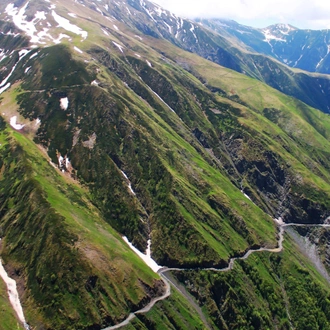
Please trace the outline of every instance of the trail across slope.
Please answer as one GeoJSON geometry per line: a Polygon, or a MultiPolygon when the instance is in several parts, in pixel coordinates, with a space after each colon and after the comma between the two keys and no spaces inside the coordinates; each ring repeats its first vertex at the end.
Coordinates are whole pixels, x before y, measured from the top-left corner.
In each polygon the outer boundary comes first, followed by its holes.
{"type": "MultiPolygon", "coordinates": [[[[165,284],[166,289],[163,295],[159,296],[161,297],[154,298],[143,308],[133,313],[130,313],[128,317],[122,322],[116,325],[108,327],[102,330],[108,330],[117,329],[129,324],[132,319],[137,315],[135,314],[141,314],[149,312],[156,302],[161,301],[169,297],[171,293],[170,290],[170,284],[168,280],[165,275],[166,272],[175,271],[203,270],[209,271],[222,272],[226,272],[232,270],[234,266],[236,260],[244,260],[248,258],[252,253],[259,252],[267,252],[278,253],[283,250],[284,232],[286,227],[298,226],[299,227],[317,227],[330,228],[330,224],[309,224],[289,223],[285,223],[280,219],[274,219],[279,228],[278,245],[276,248],[268,248],[262,247],[258,249],[251,249],[246,252],[243,256],[239,257],[234,257],[230,258],[229,262],[227,267],[221,268],[207,267],[209,268],[170,268],[164,267],[160,268],[157,272],[162,278],[165,284]]],[[[180,290],[174,285],[172,286],[182,294],[180,290]]]]}

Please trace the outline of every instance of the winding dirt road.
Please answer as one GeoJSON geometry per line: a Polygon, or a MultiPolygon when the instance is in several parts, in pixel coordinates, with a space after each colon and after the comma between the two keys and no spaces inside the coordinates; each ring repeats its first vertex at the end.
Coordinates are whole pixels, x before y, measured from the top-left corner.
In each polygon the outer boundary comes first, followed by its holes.
{"type": "MultiPolygon", "coordinates": [[[[252,253],[261,252],[269,252],[278,253],[282,251],[283,249],[284,233],[285,227],[297,226],[298,227],[317,227],[330,228],[330,224],[306,224],[288,223],[284,223],[280,218],[279,220],[275,219],[275,221],[279,229],[278,247],[274,248],[266,248],[252,249],[247,251],[243,256],[230,258],[229,262],[227,267],[221,268],[216,268],[212,267],[208,268],[201,268],[198,270],[207,270],[219,272],[224,272],[232,270],[233,267],[236,260],[244,260],[248,258],[252,253]]],[[[170,268],[164,267],[160,269],[156,272],[160,275],[165,284],[165,291],[163,295],[159,297],[153,299],[143,308],[133,313],[130,313],[128,317],[122,322],[116,325],[105,328],[102,330],[107,330],[118,329],[124,326],[129,324],[132,319],[137,315],[135,314],[141,314],[149,312],[156,302],[161,301],[169,297],[171,293],[170,289],[171,285],[165,275],[166,272],[175,271],[184,271],[193,270],[190,268],[170,268]]],[[[181,290],[179,289],[173,283],[173,287],[177,290],[182,294],[181,290]]]]}

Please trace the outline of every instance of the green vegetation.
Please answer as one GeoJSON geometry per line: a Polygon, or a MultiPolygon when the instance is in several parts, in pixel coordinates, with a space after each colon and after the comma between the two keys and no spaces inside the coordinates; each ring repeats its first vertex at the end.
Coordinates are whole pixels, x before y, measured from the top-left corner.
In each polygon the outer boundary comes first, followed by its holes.
{"type": "Polygon", "coordinates": [[[157,278],[129,248],[112,228],[107,225],[91,202],[86,189],[82,188],[70,179],[63,177],[53,169],[33,143],[20,134],[4,131],[2,137],[6,136],[7,144],[1,147],[1,189],[0,193],[2,222],[1,231],[4,236],[2,254],[3,259],[18,270],[29,289],[23,296],[26,318],[52,326],[70,328],[69,324],[74,323],[73,329],[84,328],[95,323],[106,325],[116,322],[125,316],[125,312],[138,307],[142,300],[150,299],[150,295],[159,295],[161,290],[157,278]],[[55,318],[52,312],[55,308],[61,310],[55,318]],[[147,287],[149,294],[144,293],[147,287]]]}
{"type": "MultiPolygon", "coordinates": [[[[51,93],[50,100],[46,103],[40,101],[50,92],[32,93],[33,89],[42,90],[43,86],[28,78],[24,82],[18,95],[21,111],[24,115],[33,118],[42,115],[42,123],[37,136],[37,141],[48,145],[48,150],[53,162],[57,162],[56,149],[63,155],[68,155],[75,169],[77,177],[90,188],[93,200],[111,226],[130,238],[136,246],[143,250],[146,246],[148,222],[151,226],[151,234],[153,238],[154,256],[161,264],[174,265],[199,265],[223,264],[231,255],[245,251],[249,245],[274,244],[275,231],[271,219],[244,197],[231,183],[207,153],[200,148],[198,141],[192,139],[191,133],[169,109],[144,85],[130,72],[128,66],[119,59],[111,56],[102,49],[93,49],[93,56],[102,60],[104,66],[110,69],[103,76],[118,88],[99,88],[82,84],[79,89],[75,87],[83,81],[63,82],[65,94],[71,102],[68,111],[59,111],[59,98],[63,96],[62,92],[51,93]],[[132,87],[152,104],[153,108],[141,101],[133,91],[127,89],[120,93],[116,90],[126,88],[116,76],[121,74],[121,79],[126,79],[132,87]],[[119,170],[124,170],[130,179],[138,198],[132,195],[127,188],[127,183],[119,170]],[[83,142],[96,133],[96,144],[91,148],[86,148],[83,142]],[[34,104],[38,104],[39,109],[37,114],[34,104]],[[172,232],[181,233],[173,238],[172,232]],[[175,130],[180,125],[179,135],[175,130]]],[[[54,68],[58,66],[59,57],[54,56],[56,52],[47,50],[47,69],[50,70],[54,57],[54,68]]],[[[182,87],[180,104],[184,105],[188,98],[187,91],[182,87]]],[[[156,75],[154,79],[169,84],[169,80],[156,75]]],[[[191,112],[191,126],[195,123],[201,115],[197,117],[191,112]]],[[[41,61],[39,69],[32,68],[42,72],[45,64],[41,61]]],[[[66,71],[66,76],[75,76],[66,71]]],[[[134,64],[138,70],[139,61],[134,64]]],[[[80,65],[71,64],[74,69],[80,65]]],[[[206,124],[212,129],[211,123],[206,124]]],[[[201,98],[205,96],[201,91],[201,98]]],[[[195,113],[201,110],[196,108],[195,113]]]]}
{"type": "MultiPolygon", "coordinates": [[[[37,328],[68,329],[95,329],[118,323],[163,292],[163,282],[122,241],[123,234],[143,252],[146,248],[148,238],[152,238],[152,256],[160,265],[196,269],[176,273],[177,277],[198,302],[212,327],[224,329],[290,329],[290,322],[298,329],[320,329],[329,327],[329,289],[290,240],[285,242],[285,251],[279,254],[265,253],[252,254],[247,260],[238,262],[231,272],[213,272],[199,269],[207,267],[225,267],[231,257],[242,255],[251,248],[277,246],[276,227],[272,218],[280,216],[288,222],[323,222],[330,214],[330,167],[328,163],[330,146],[330,118],[260,82],[219,66],[178,48],[160,38],[145,37],[142,43],[135,36],[136,31],[128,29],[117,30],[110,39],[99,35],[101,27],[113,31],[113,24],[102,17],[99,24],[92,9],[85,7],[80,14],[90,19],[89,38],[84,45],[84,55],[73,53],[71,47],[77,43],[40,48],[36,57],[24,57],[15,71],[12,87],[4,93],[3,113],[17,105],[19,114],[31,120],[41,119],[40,127],[31,131],[27,125],[20,133],[5,127],[4,119],[0,119],[0,233],[4,237],[0,256],[15,270],[24,286],[22,301],[28,322],[37,328]],[[125,42],[124,56],[111,41],[118,39],[125,42]],[[56,170],[60,155],[71,161],[56,170]],[[60,99],[68,97],[68,109],[61,109],[60,99]],[[307,305],[310,309],[310,320],[306,318],[307,305]]],[[[172,288],[172,297],[156,304],[150,312],[138,315],[127,328],[148,329],[201,329],[205,326],[187,300],[172,288]]],[[[6,63],[7,72],[18,55],[17,50],[6,63]]]]}
{"type": "Polygon", "coordinates": [[[205,325],[201,321],[196,313],[185,299],[173,287],[171,296],[167,299],[158,303],[151,311],[145,314],[138,314],[129,326],[124,327],[123,329],[149,329],[147,330],[156,329],[197,329],[205,329],[205,325]]]}
{"type": "Polygon", "coordinates": [[[329,310],[330,306],[329,299],[328,283],[316,272],[311,263],[307,261],[296,245],[286,236],[283,252],[277,254],[266,252],[252,254],[247,260],[238,262],[232,271],[223,273],[208,271],[175,272],[176,276],[186,285],[191,294],[195,296],[201,306],[203,306],[217,328],[224,329],[291,329],[290,323],[297,329],[325,329],[329,327],[330,318],[329,310]]]}

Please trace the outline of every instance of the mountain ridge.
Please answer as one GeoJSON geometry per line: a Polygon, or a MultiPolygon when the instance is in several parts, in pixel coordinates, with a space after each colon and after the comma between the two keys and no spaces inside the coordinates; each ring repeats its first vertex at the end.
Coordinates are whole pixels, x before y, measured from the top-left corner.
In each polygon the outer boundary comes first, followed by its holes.
{"type": "Polygon", "coordinates": [[[236,38],[242,45],[255,52],[267,55],[276,59],[292,68],[296,68],[308,71],[329,74],[329,60],[328,56],[329,40],[329,33],[327,29],[321,30],[299,29],[288,24],[274,24],[264,28],[254,28],[242,25],[234,21],[213,19],[215,20],[202,20],[197,20],[220,34],[236,38]]]}

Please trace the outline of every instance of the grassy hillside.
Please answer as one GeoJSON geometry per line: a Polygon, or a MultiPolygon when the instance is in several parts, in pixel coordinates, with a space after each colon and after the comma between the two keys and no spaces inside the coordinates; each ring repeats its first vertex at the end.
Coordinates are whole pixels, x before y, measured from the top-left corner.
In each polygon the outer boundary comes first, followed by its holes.
{"type": "Polygon", "coordinates": [[[31,325],[43,324],[53,328],[69,327],[69,323],[75,329],[89,327],[94,324],[107,325],[116,322],[125,316],[128,311],[136,309],[154,296],[162,292],[162,283],[125,244],[121,238],[103,219],[96,207],[92,204],[87,190],[68,177],[62,175],[52,167],[35,145],[21,134],[6,130],[1,132],[1,230],[3,238],[1,255],[7,267],[14,268],[25,288],[21,294],[27,320],[31,320],[31,325]],[[53,313],[54,309],[59,310],[55,318],[53,313]]]}
{"type": "Polygon", "coordinates": [[[328,284],[315,270],[313,266],[300,251],[293,241],[285,237],[284,251],[279,254],[269,253],[260,253],[251,255],[247,260],[240,261],[231,272],[220,273],[208,271],[175,272],[176,276],[182,281],[191,293],[198,300],[200,305],[205,307],[206,312],[211,318],[215,327],[222,329],[292,329],[325,329],[329,327],[329,310],[330,306],[328,284]]]}
{"type": "MultiPolygon", "coordinates": [[[[154,255],[161,263],[176,264],[216,264],[228,259],[230,254],[243,252],[251,244],[274,244],[274,226],[270,218],[264,215],[253,203],[249,202],[231,182],[191,132],[188,125],[184,124],[144,83],[139,82],[137,77],[123,61],[115,56],[110,56],[102,50],[94,50],[93,56],[103,58],[103,65],[99,65],[101,86],[89,86],[83,83],[78,90],[75,86],[82,82],[73,82],[74,87],[70,88],[70,83],[65,81],[61,91],[50,91],[50,98],[48,89],[41,93],[31,93],[34,89],[43,90],[43,85],[32,86],[29,76],[16,92],[22,112],[25,116],[41,118],[41,126],[37,135],[38,141],[48,146],[50,156],[56,163],[56,150],[70,158],[78,177],[88,185],[92,192],[93,199],[113,227],[129,237],[141,249],[145,248],[147,226],[143,226],[140,217],[144,217],[150,226],[154,244],[154,255]],[[71,103],[67,111],[58,111],[59,97],[67,96],[71,103]],[[131,194],[120,170],[124,170],[131,181],[136,195],[131,194]],[[96,144],[91,148],[87,148],[85,143],[94,133],[96,137],[96,144]],[[132,88],[128,89],[118,78],[118,74],[132,88]],[[174,237],[171,232],[181,233],[174,237]],[[230,240],[224,236],[237,238],[230,240]],[[48,99],[46,104],[42,99],[48,99]],[[142,95],[144,100],[137,96],[142,95]]],[[[40,61],[41,68],[33,67],[33,74],[45,66],[49,67],[53,58],[59,61],[54,49],[47,50],[47,63],[40,61]]],[[[154,69],[148,76],[156,79],[162,77],[154,69]]],[[[180,105],[187,100],[187,91],[185,90],[180,105]]],[[[195,113],[191,113],[192,122],[196,123],[195,113]]],[[[196,114],[201,118],[200,109],[196,108],[196,114]]],[[[167,84],[175,88],[172,81],[167,84]]]]}
{"type": "MultiPolygon", "coordinates": [[[[199,128],[204,136],[204,146],[206,141],[214,153],[222,162],[231,176],[236,176],[246,187],[248,195],[253,195],[255,203],[261,200],[265,208],[275,215],[281,215],[291,221],[315,222],[317,218],[326,218],[327,205],[321,210],[316,205],[322,199],[325,206],[328,198],[324,199],[317,195],[323,191],[329,194],[328,186],[329,180],[327,160],[328,152],[329,117],[321,112],[309,107],[295,99],[286,96],[263,84],[256,80],[242,76],[232,71],[203,60],[198,56],[181,51],[174,51],[173,46],[160,44],[156,49],[161,45],[162,52],[175,62],[186,68],[200,81],[207,85],[209,92],[204,89],[204,101],[199,99],[205,114],[214,127],[215,134],[211,137],[207,126],[202,128],[199,120],[199,128]],[[309,211],[302,212],[299,208],[303,207],[302,203],[307,203],[309,211]],[[298,195],[306,197],[309,201],[303,202],[297,199],[298,195]],[[269,199],[280,201],[274,204],[269,203],[269,199]],[[214,135],[220,137],[214,143],[214,135]],[[318,210],[312,211],[315,205],[318,210]],[[228,155],[231,160],[228,165],[228,155]]],[[[199,85],[190,75],[190,80],[194,82],[195,92],[199,85]]]]}
{"type": "MultiPolygon", "coordinates": [[[[285,251],[278,255],[264,253],[239,263],[232,272],[218,273],[195,270],[205,267],[225,267],[231,257],[243,255],[250,248],[277,246],[277,230],[273,217],[282,217],[286,222],[321,223],[330,215],[329,117],[261,83],[180,49],[165,41],[148,36],[136,37],[136,31],[118,22],[119,27],[86,6],[79,9],[79,14],[89,20],[84,26],[90,36],[81,45],[78,37],[65,44],[34,49],[22,59],[16,50],[2,63],[1,79],[13,70],[10,88],[1,94],[0,112],[7,123],[15,114],[24,127],[17,133],[1,120],[0,151],[0,233],[3,238],[1,255],[20,283],[22,302],[28,322],[37,328],[68,329],[98,329],[121,321],[164,291],[164,284],[122,241],[123,234],[142,251],[146,250],[148,238],[152,239],[152,256],[160,265],[196,269],[176,275],[198,301],[212,326],[220,328],[290,328],[290,314],[294,325],[308,324],[295,306],[304,309],[293,287],[298,286],[306,300],[310,300],[313,317],[309,327],[328,327],[328,289],[291,242],[286,242],[285,251]]],[[[204,328],[191,303],[173,289],[170,299],[157,303],[149,313],[138,315],[127,328],[204,328]]],[[[65,16],[65,2],[57,10],[65,16]]],[[[73,3],[68,2],[67,9],[74,12],[73,3]]]]}

